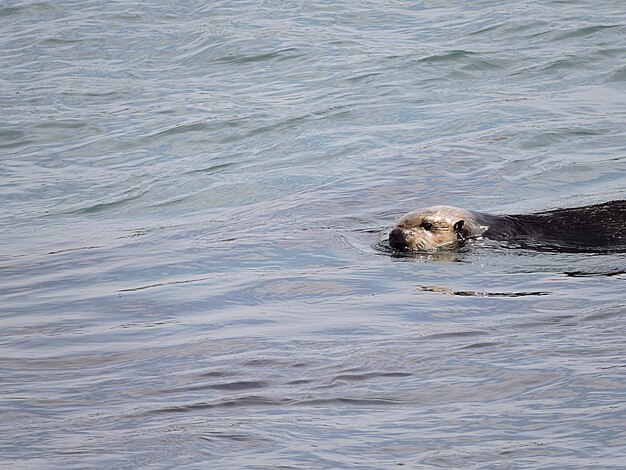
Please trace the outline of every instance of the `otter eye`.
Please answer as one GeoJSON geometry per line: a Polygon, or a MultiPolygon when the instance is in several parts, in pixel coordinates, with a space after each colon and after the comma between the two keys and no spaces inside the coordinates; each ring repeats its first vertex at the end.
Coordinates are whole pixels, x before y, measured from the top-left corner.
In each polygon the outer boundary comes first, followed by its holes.
{"type": "Polygon", "coordinates": [[[421,227],[425,229],[426,230],[430,231],[433,227],[433,225],[432,224],[428,222],[425,222],[421,224],[421,227]]]}

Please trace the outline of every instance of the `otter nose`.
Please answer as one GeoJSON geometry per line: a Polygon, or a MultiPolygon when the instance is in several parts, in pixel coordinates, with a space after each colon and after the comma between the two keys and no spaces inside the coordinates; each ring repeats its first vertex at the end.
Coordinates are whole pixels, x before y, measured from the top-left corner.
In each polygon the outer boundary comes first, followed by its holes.
{"type": "Polygon", "coordinates": [[[408,245],[408,241],[411,235],[406,231],[399,227],[395,227],[389,234],[389,243],[391,247],[397,249],[402,248],[406,248],[408,245]]]}

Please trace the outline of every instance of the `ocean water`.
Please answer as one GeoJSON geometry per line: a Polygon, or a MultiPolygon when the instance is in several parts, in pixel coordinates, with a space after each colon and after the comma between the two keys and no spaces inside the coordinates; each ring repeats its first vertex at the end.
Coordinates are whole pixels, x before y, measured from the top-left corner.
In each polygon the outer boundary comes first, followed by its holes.
{"type": "Polygon", "coordinates": [[[418,207],[444,203],[494,213],[516,213],[626,199],[626,7],[622,1],[423,1],[413,2],[162,2],[10,1],[0,4],[0,398],[0,466],[15,469],[64,468],[542,468],[619,469],[626,467],[626,255],[622,253],[564,253],[511,248],[483,240],[458,251],[397,258],[379,246],[398,216],[418,207]]]}

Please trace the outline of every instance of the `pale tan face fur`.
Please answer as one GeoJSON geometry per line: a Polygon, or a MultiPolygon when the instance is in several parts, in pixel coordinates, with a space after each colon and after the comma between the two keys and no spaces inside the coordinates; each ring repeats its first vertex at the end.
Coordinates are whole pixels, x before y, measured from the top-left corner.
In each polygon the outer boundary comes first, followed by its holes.
{"type": "Polygon", "coordinates": [[[452,245],[458,242],[459,238],[468,237],[480,232],[482,228],[475,220],[471,212],[459,208],[448,206],[434,206],[434,207],[418,209],[401,217],[389,237],[390,244],[393,248],[413,250],[433,250],[446,245],[452,245]],[[457,229],[455,232],[455,226],[458,222],[457,229]]]}

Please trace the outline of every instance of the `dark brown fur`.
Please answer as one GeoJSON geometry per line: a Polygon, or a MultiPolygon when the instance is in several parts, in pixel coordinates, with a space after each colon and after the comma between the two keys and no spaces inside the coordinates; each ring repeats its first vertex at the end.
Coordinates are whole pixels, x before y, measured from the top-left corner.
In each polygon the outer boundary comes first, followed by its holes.
{"type": "Polygon", "coordinates": [[[621,246],[626,246],[626,201],[622,200],[575,208],[560,209],[529,214],[497,216],[486,216],[490,219],[488,224],[489,228],[482,236],[491,239],[517,243],[523,246],[571,249],[580,250],[587,248],[601,248],[621,246]]]}

